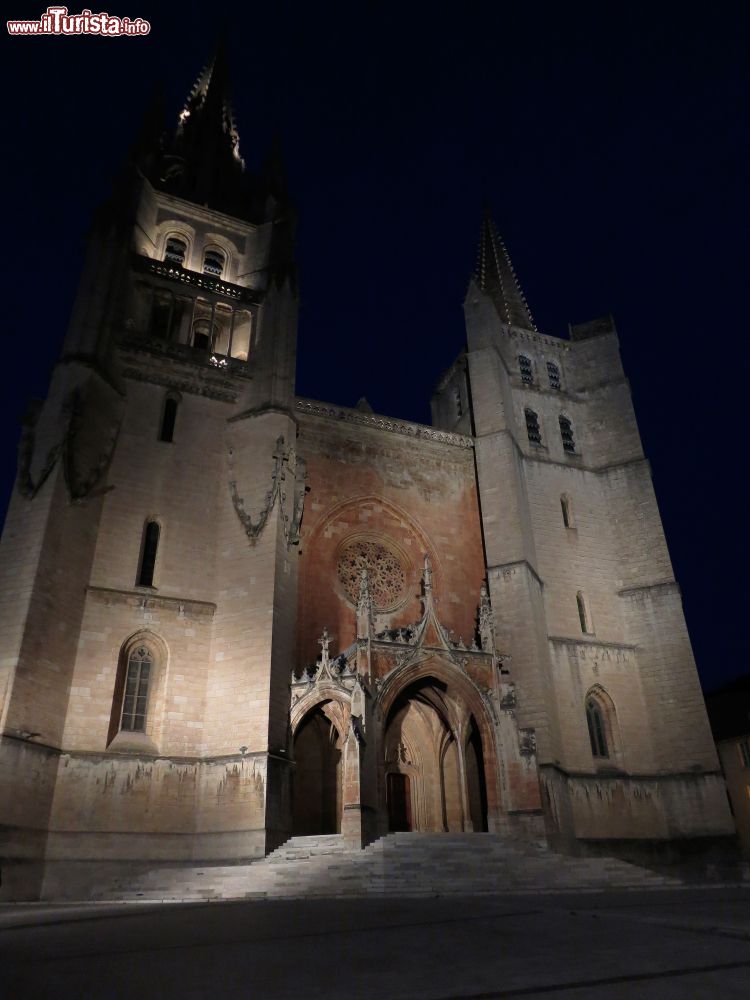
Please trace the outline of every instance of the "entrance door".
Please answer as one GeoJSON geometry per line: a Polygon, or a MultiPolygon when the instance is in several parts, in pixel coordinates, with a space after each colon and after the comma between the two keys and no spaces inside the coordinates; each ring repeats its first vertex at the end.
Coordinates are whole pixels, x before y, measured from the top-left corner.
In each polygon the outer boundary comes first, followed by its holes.
{"type": "Polygon", "coordinates": [[[410,783],[408,775],[397,773],[388,773],[387,778],[387,800],[389,820],[389,831],[394,832],[410,831],[412,827],[410,792],[410,783]]]}

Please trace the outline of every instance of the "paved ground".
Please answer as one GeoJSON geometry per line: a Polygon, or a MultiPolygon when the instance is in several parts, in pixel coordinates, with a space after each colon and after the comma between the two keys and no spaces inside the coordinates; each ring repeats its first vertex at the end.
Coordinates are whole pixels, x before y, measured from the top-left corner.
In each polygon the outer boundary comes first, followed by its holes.
{"type": "Polygon", "coordinates": [[[511,896],[475,899],[264,901],[172,905],[0,906],[0,997],[17,998],[194,998],[349,998],[460,1000],[560,995],[565,1000],[594,1000],[676,998],[727,1000],[750,998],[750,889],[726,889],[511,896]]]}

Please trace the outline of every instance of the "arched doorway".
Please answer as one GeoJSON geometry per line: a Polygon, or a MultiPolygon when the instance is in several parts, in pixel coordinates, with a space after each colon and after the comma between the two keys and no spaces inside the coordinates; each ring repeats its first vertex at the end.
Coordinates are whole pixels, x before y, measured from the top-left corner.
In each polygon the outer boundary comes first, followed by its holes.
{"type": "Polygon", "coordinates": [[[426,676],[405,687],[393,702],[387,715],[384,736],[385,805],[389,830],[442,831],[487,830],[487,793],[481,732],[459,691],[448,683],[433,676],[426,676]]]}
{"type": "Polygon", "coordinates": [[[292,810],[292,822],[293,834],[301,836],[340,833],[342,808],[342,752],[340,731],[332,718],[331,702],[316,706],[306,715],[296,729],[293,746],[296,766],[293,781],[292,810]]]}

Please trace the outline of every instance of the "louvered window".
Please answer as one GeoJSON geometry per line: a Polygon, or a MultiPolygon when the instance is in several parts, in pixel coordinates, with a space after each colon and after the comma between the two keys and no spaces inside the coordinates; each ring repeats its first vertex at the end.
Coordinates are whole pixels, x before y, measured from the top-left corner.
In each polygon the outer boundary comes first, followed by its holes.
{"type": "Polygon", "coordinates": [[[518,355],[518,361],[521,378],[523,384],[533,384],[533,368],[531,359],[524,355],[518,355]]]}
{"type": "Polygon", "coordinates": [[[561,386],[560,371],[559,367],[553,362],[547,362],[546,366],[547,370],[549,385],[551,389],[560,390],[561,386]]]}
{"type": "Polygon", "coordinates": [[[563,415],[559,415],[559,422],[560,432],[564,449],[566,453],[574,454],[576,450],[573,428],[570,419],[563,415]]]}
{"type": "Polygon", "coordinates": [[[184,265],[187,249],[187,245],[185,241],[176,237],[169,237],[166,242],[165,255],[164,259],[180,265],[184,265]]]}
{"type": "Polygon", "coordinates": [[[218,276],[222,275],[225,263],[225,256],[221,251],[215,250],[207,250],[204,255],[203,268],[204,273],[212,274],[218,276]]]}
{"type": "Polygon", "coordinates": [[[525,415],[526,427],[529,442],[536,445],[541,445],[541,430],[537,413],[529,409],[525,409],[525,415]]]}

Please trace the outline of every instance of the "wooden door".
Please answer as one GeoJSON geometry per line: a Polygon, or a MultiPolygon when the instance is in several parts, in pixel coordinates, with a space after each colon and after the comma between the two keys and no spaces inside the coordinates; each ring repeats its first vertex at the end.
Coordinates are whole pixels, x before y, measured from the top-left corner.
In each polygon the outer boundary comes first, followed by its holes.
{"type": "Polygon", "coordinates": [[[389,822],[389,830],[393,832],[410,831],[412,827],[410,793],[410,781],[408,775],[397,773],[388,773],[387,778],[387,799],[389,822]]]}

